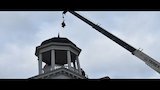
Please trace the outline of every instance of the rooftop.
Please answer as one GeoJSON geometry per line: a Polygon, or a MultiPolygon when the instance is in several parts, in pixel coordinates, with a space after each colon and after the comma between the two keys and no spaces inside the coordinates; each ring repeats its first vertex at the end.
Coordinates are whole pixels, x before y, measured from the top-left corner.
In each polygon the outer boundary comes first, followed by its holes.
{"type": "Polygon", "coordinates": [[[43,45],[53,42],[65,43],[69,43],[75,46],[77,46],[75,44],[68,39],[66,38],[58,37],[54,37],[50,39],[48,39],[46,40],[41,43],[41,45],[43,45]]]}

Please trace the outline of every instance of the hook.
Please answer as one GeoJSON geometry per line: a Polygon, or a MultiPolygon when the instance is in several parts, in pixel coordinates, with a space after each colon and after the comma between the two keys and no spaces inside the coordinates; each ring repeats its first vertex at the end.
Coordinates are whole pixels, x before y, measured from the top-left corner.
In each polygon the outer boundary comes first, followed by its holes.
{"type": "Polygon", "coordinates": [[[64,13],[62,13],[63,23],[62,21],[62,25],[63,29],[66,25],[64,21],[65,21],[64,18],[64,13]]]}

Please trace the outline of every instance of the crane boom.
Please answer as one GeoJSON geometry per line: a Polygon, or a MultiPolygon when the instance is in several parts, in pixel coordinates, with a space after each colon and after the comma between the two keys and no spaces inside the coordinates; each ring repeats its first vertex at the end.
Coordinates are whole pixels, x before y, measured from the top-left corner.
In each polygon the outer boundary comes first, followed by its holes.
{"type": "MultiPolygon", "coordinates": [[[[69,11],[69,12],[77,17],[91,26],[96,30],[100,32],[101,33],[115,42],[127,50],[140,59],[146,63],[146,64],[159,73],[160,73],[160,63],[155,60],[146,54],[139,50],[133,47],[120,39],[112,34],[101,27],[95,24],[82,16],[74,11],[69,11]]],[[[65,14],[67,11],[62,12],[65,14]]]]}
{"type": "Polygon", "coordinates": [[[88,24],[101,33],[109,38],[114,41],[118,44],[126,49],[131,52],[135,51],[136,49],[130,45],[129,45],[115,36],[104,29],[97,25],[88,20],[77,13],[73,11],[68,11],[79,18],[88,24]]]}

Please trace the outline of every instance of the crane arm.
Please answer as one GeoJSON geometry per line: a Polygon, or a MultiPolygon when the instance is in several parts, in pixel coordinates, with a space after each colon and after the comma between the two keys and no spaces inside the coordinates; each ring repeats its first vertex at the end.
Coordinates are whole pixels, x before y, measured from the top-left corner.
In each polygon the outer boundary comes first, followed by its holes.
{"type": "MultiPolygon", "coordinates": [[[[85,18],[74,11],[69,11],[69,12],[77,17],[91,26],[96,30],[100,32],[101,33],[115,42],[130,52],[138,58],[145,62],[146,64],[159,73],[160,73],[160,63],[155,60],[146,54],[139,50],[133,47],[117,37],[107,31],[101,27],[97,25],[85,18]]],[[[64,11],[63,14],[64,14],[68,11],[64,11]]]]}
{"type": "Polygon", "coordinates": [[[104,29],[97,25],[88,20],[77,13],[73,11],[68,11],[77,17],[91,26],[98,31],[112,40],[118,44],[126,49],[131,52],[135,51],[136,49],[130,45],[118,38],[104,29]]]}

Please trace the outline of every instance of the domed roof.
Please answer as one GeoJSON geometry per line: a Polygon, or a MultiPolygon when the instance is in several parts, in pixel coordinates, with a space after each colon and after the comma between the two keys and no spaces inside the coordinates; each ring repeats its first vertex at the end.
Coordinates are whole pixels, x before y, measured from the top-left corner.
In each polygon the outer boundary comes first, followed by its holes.
{"type": "Polygon", "coordinates": [[[55,38],[48,39],[42,42],[41,45],[43,45],[53,42],[64,43],[68,43],[74,45],[75,46],[77,46],[68,39],[66,38],[57,37],[53,37],[55,38]]]}
{"type": "MultiPolygon", "coordinates": [[[[48,48],[48,45],[50,46],[50,44],[49,43],[57,43],[57,45],[59,45],[58,43],[62,43],[63,44],[64,43],[64,45],[70,44],[73,45],[71,46],[73,48],[79,51],[78,52],[80,53],[81,52],[81,49],[77,47],[73,42],[70,41],[69,39],[63,37],[64,38],[58,36],[58,37],[53,37],[53,38],[48,39],[42,42],[41,45],[36,47],[35,55],[38,56],[38,54],[40,49],[44,48],[44,47],[46,47],[46,44],[48,48]],[[48,44],[48,45],[47,44],[48,44]],[[72,46],[73,46],[73,47],[72,46]]],[[[53,44],[54,45],[54,44],[53,44]]],[[[69,46],[70,46],[70,45],[69,46]]]]}

